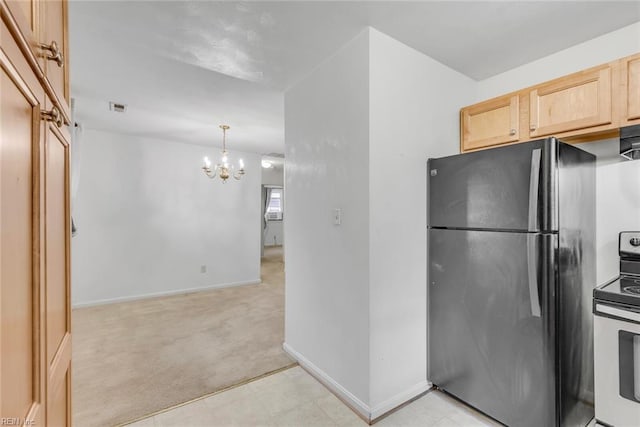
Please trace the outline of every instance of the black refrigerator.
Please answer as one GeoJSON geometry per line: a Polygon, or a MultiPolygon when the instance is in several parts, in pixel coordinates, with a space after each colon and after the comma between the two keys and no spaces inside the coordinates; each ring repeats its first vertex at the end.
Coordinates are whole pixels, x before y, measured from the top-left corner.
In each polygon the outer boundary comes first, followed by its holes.
{"type": "Polygon", "coordinates": [[[530,142],[429,160],[427,165],[428,193],[428,378],[435,386],[508,426],[584,426],[593,418],[593,351],[591,297],[595,282],[595,156],[552,138],[530,142]]]}

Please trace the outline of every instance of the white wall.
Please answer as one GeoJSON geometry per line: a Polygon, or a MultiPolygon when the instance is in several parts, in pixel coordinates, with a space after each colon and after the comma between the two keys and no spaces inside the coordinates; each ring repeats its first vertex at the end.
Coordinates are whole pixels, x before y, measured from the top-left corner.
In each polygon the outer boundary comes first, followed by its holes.
{"type": "MultiPolygon", "coordinates": [[[[618,263],[617,242],[619,230],[640,230],[640,162],[621,162],[616,153],[619,144],[617,140],[611,141],[594,142],[579,145],[586,150],[592,152],[598,156],[596,176],[596,208],[597,282],[600,284],[616,275],[619,270],[618,263]]],[[[477,102],[564,75],[640,52],[640,22],[626,27],[482,81],[478,83],[477,102]]]]}
{"type": "Polygon", "coordinates": [[[540,83],[640,52],[640,22],[639,22],[574,46],[540,59],[505,72],[479,82],[477,90],[477,102],[540,83]]]}
{"type": "Polygon", "coordinates": [[[286,348],[301,361],[311,365],[343,394],[355,396],[357,408],[366,416],[376,417],[427,389],[426,366],[427,343],[426,258],[426,162],[428,157],[455,153],[458,149],[458,125],[455,118],[461,105],[471,102],[475,88],[472,80],[373,29],[368,29],[285,94],[286,210],[286,348]],[[342,209],[342,226],[332,224],[332,208],[342,209]],[[346,349],[357,347],[357,351],[346,353],[346,349]]]}
{"type": "Polygon", "coordinates": [[[618,235],[619,231],[635,231],[640,230],[640,162],[625,160],[619,156],[619,140],[615,138],[592,143],[579,144],[579,147],[596,155],[597,159],[596,178],[596,225],[597,283],[601,284],[617,276],[619,272],[618,235]]]}
{"type": "Polygon", "coordinates": [[[257,154],[240,153],[246,164],[247,173],[241,181],[223,183],[206,178],[200,167],[204,155],[213,155],[217,149],[85,129],[82,142],[79,187],[73,214],[79,232],[73,239],[73,280],[72,299],[75,306],[222,285],[256,282],[260,279],[260,158],[257,154]],[[207,265],[207,273],[200,272],[201,265],[207,265]]]}
{"type": "Polygon", "coordinates": [[[367,29],[285,93],[285,185],[286,193],[285,214],[287,231],[285,235],[286,294],[285,303],[285,348],[312,365],[350,393],[354,400],[367,403],[369,399],[369,263],[368,258],[369,238],[368,125],[369,81],[368,76],[369,54],[368,50],[369,34],[367,29]],[[333,208],[342,209],[342,225],[333,225],[333,208]]]}
{"type": "Polygon", "coordinates": [[[273,185],[284,186],[284,166],[277,166],[279,167],[266,168],[262,168],[262,185],[273,185]]]}
{"type": "Polygon", "coordinates": [[[438,157],[457,153],[459,149],[458,111],[461,106],[472,102],[475,81],[372,28],[370,38],[370,155],[369,182],[370,192],[370,349],[371,394],[370,404],[374,411],[389,410],[385,402],[410,391],[426,385],[427,338],[426,251],[426,160],[430,157],[438,157]]]}
{"type": "Polygon", "coordinates": [[[264,232],[264,246],[276,246],[283,245],[284,241],[283,239],[284,235],[284,221],[275,221],[267,221],[267,226],[264,232]]]}

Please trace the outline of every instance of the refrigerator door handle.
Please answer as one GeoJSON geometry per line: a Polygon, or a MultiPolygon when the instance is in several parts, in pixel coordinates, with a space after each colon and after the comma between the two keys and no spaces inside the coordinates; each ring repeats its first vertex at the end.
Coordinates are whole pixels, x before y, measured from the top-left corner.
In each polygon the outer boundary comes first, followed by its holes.
{"type": "Polygon", "coordinates": [[[529,196],[528,229],[530,231],[538,231],[538,226],[537,222],[538,216],[538,200],[541,159],[541,148],[532,150],[531,157],[531,164],[529,186],[529,196]]]}
{"type": "Polygon", "coordinates": [[[527,237],[527,259],[528,281],[529,293],[530,297],[531,313],[533,317],[541,317],[541,311],[538,290],[538,256],[539,252],[537,243],[539,235],[533,235],[529,234],[527,237]]]}

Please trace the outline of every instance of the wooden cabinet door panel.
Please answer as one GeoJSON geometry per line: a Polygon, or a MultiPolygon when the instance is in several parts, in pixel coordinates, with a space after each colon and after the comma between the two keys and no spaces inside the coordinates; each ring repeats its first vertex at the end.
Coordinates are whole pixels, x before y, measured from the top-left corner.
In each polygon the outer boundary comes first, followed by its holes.
{"type": "Polygon", "coordinates": [[[499,98],[471,106],[466,108],[461,111],[462,130],[462,151],[470,150],[511,142],[519,141],[519,100],[517,95],[512,95],[499,98]]]}
{"type": "Polygon", "coordinates": [[[9,58],[8,54],[18,52],[17,48],[3,27],[2,33],[3,43],[0,53],[1,76],[0,139],[0,373],[0,417],[10,420],[31,421],[44,426],[43,391],[44,371],[41,355],[44,348],[42,325],[42,302],[39,249],[39,228],[40,224],[38,167],[39,163],[41,92],[38,87],[28,84],[35,80],[29,67],[17,57],[9,58]]]}
{"type": "Polygon", "coordinates": [[[41,42],[48,45],[54,42],[58,45],[63,58],[62,66],[55,61],[51,60],[46,60],[46,75],[52,87],[60,102],[60,107],[66,110],[69,103],[68,53],[67,14],[67,0],[47,0],[44,4],[44,33],[41,37],[41,42]]]}
{"type": "Polygon", "coordinates": [[[623,61],[622,72],[623,93],[621,95],[623,102],[623,121],[640,120],[640,53],[628,59],[623,61]]]}
{"type": "Polygon", "coordinates": [[[71,425],[71,415],[70,411],[67,391],[70,390],[70,371],[66,370],[64,376],[61,380],[57,389],[52,391],[49,395],[48,400],[48,415],[47,413],[48,426],[53,427],[65,427],[71,425]]]}
{"type": "Polygon", "coordinates": [[[21,32],[29,39],[33,38],[33,39],[37,38],[40,27],[39,22],[39,12],[42,1],[36,0],[8,0],[6,3],[12,15],[18,24],[21,32]]]}
{"type": "Polygon", "coordinates": [[[537,87],[530,92],[530,136],[534,137],[551,135],[574,130],[608,124],[612,122],[612,112],[611,67],[607,66],[600,69],[574,74],[537,87]]]}
{"type": "Polygon", "coordinates": [[[48,382],[47,391],[48,425],[68,425],[70,421],[70,371],[71,351],[70,262],[70,222],[69,199],[69,158],[68,143],[64,134],[51,123],[47,123],[45,139],[45,213],[46,305],[48,382]],[[48,418],[55,415],[56,421],[48,418]]]}

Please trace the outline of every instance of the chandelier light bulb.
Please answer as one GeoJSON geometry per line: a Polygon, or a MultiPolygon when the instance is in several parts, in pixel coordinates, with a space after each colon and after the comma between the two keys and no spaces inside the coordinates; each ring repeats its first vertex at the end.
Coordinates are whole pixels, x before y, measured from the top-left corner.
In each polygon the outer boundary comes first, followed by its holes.
{"type": "Polygon", "coordinates": [[[210,168],[211,164],[211,162],[207,156],[205,156],[204,159],[204,165],[206,168],[210,168]]]}
{"type": "Polygon", "coordinates": [[[239,165],[241,169],[244,169],[244,163],[243,159],[239,159],[239,165]]]}

